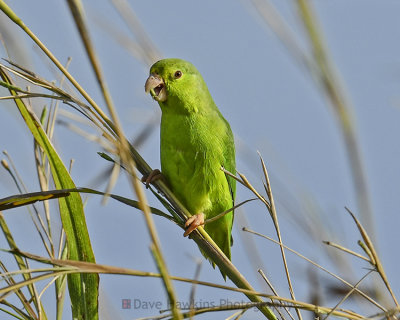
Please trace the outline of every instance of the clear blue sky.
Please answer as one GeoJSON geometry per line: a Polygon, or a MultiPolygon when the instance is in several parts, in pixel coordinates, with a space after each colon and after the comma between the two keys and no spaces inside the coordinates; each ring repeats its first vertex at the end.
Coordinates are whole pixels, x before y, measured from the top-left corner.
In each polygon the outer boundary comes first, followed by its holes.
{"type": "MultiPolygon", "coordinates": [[[[205,79],[217,105],[230,123],[237,141],[238,170],[243,173],[262,191],[261,172],[257,151],[265,158],[272,180],[284,241],[288,246],[335,270],[320,241],[333,239],[359,252],[356,242],[359,238],[355,227],[343,207],[348,206],[358,215],[349,166],[341,133],[329,106],[313,80],[293,58],[275,35],[245,1],[152,1],[130,2],[143,26],[163,56],[184,58],[195,64],[205,79]],[[294,220],[304,221],[306,212],[319,213],[337,234],[336,238],[328,234],[317,241],[311,241],[294,220]]],[[[394,289],[400,287],[400,279],[397,275],[398,257],[393,253],[398,244],[397,234],[400,221],[398,210],[400,147],[398,142],[400,111],[400,23],[398,16],[400,5],[399,1],[313,1],[326,42],[345,89],[354,107],[352,111],[368,179],[376,225],[379,253],[394,289]]],[[[157,104],[144,94],[144,84],[150,67],[138,61],[116,42],[98,21],[102,20],[128,34],[128,30],[107,0],[85,1],[92,34],[127,137],[135,137],[149,120],[159,111],[157,104]]],[[[99,263],[152,271],[156,270],[148,248],[149,242],[143,218],[139,212],[112,201],[101,207],[99,198],[89,197],[86,208],[86,216],[96,258],[99,263]]],[[[44,0],[30,1],[8,2],[11,7],[62,62],[72,57],[70,70],[99,104],[103,102],[65,2],[44,0]]],[[[165,301],[161,281],[111,276],[103,276],[101,280],[103,306],[117,319],[128,319],[158,314],[156,309],[121,310],[121,299],[148,301],[165,301]]],[[[0,102],[0,149],[10,153],[31,191],[38,190],[34,168],[31,137],[12,103],[0,102]]],[[[96,153],[100,148],[62,127],[57,127],[55,144],[66,164],[74,158],[73,176],[78,186],[88,186],[97,173],[108,165],[96,153]]],[[[202,258],[195,244],[182,237],[182,230],[162,219],[155,219],[171,274],[193,277],[195,265],[193,257],[202,258]]],[[[44,255],[26,209],[4,212],[22,250],[44,255]]],[[[12,29],[18,40],[11,57],[47,79],[55,79],[48,69],[48,63],[22,32],[12,29]]],[[[253,237],[261,256],[265,269],[280,294],[288,297],[277,246],[253,237]]],[[[259,291],[266,289],[245,253],[242,238],[243,219],[237,218],[234,231],[233,262],[259,291]]],[[[289,267],[292,272],[298,299],[308,301],[309,295],[308,271],[311,267],[303,261],[289,254],[289,267]]],[[[251,203],[244,208],[249,225],[255,230],[270,236],[275,236],[271,220],[261,204],[251,203]]],[[[279,11],[288,22],[303,47],[307,51],[307,44],[295,6],[291,1],[274,1],[279,11]]],[[[139,151],[152,167],[159,167],[159,124],[139,151]]],[[[233,301],[245,300],[244,296],[199,287],[197,301],[218,303],[222,299],[233,301]]],[[[0,198],[17,193],[9,176],[0,168],[0,198]]],[[[222,283],[221,275],[204,260],[201,279],[222,283]]],[[[123,175],[113,193],[132,197],[132,193],[123,175]]],[[[188,301],[190,286],[176,284],[180,301],[188,301]]],[[[350,259],[354,265],[355,281],[364,274],[366,265],[350,259]]],[[[251,195],[239,186],[237,197],[240,202],[251,195]]],[[[257,313],[250,311],[244,319],[258,319],[257,313]]],[[[38,108],[50,102],[38,99],[34,104],[38,108]]],[[[0,29],[8,23],[4,16],[0,16],[0,29]]],[[[151,204],[158,205],[153,196],[147,193],[151,204]]],[[[219,314],[202,319],[222,319],[219,314]]],[[[0,247],[5,247],[4,239],[0,237],[0,247]]],[[[49,292],[43,297],[48,300],[53,294],[49,292]]],[[[2,47],[0,57],[7,57],[2,47]]],[[[337,301],[332,300],[328,306],[334,306],[337,301]]]]}

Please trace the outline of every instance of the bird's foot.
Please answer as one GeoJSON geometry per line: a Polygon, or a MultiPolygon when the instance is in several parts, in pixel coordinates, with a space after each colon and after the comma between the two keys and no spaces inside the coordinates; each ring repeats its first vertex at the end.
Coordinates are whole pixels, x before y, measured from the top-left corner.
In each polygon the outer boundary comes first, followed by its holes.
{"type": "Polygon", "coordinates": [[[204,213],[199,213],[197,214],[192,216],[186,221],[185,226],[186,230],[184,234],[184,237],[188,236],[188,235],[198,227],[202,225],[204,225],[205,218],[204,213]]]}
{"type": "Polygon", "coordinates": [[[146,188],[148,188],[150,184],[160,179],[163,179],[164,181],[164,177],[159,169],[155,169],[148,175],[147,176],[143,176],[141,180],[146,186],[146,188]]]}

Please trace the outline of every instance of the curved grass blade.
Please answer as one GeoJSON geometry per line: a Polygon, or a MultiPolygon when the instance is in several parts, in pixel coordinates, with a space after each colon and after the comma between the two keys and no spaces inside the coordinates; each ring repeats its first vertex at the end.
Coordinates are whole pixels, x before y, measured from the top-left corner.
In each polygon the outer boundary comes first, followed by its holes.
{"type": "MultiPolygon", "coordinates": [[[[46,191],[29,193],[14,195],[4,198],[0,199],[0,211],[2,211],[34,203],[38,201],[42,201],[64,197],[68,197],[72,193],[84,193],[100,195],[104,196],[106,195],[118,201],[127,205],[136,208],[140,210],[138,201],[123,197],[118,195],[105,193],[100,191],[88,188],[74,188],[72,189],[52,190],[46,191]]],[[[156,208],[150,206],[150,211],[154,214],[166,218],[171,221],[176,222],[173,217],[156,208]]]]}
{"type": "Polygon", "coordinates": [[[54,190],[52,191],[46,191],[30,193],[14,195],[4,198],[0,199],[0,211],[3,211],[9,209],[28,205],[34,203],[38,201],[43,201],[63,197],[70,195],[70,193],[62,190],[54,190]]]}

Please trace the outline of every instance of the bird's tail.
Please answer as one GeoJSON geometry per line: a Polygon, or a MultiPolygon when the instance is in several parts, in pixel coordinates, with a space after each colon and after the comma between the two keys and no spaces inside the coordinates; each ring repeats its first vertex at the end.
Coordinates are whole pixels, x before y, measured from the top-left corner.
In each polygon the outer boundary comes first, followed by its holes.
{"type": "MultiPolygon", "coordinates": [[[[231,249],[232,241],[230,232],[224,232],[220,229],[222,228],[217,228],[213,227],[213,223],[210,223],[205,225],[205,230],[219,247],[229,260],[231,260],[231,249]]],[[[207,255],[204,251],[200,249],[201,252],[206,259],[210,262],[214,269],[216,265],[215,264],[207,255]]],[[[225,281],[226,281],[226,275],[220,268],[220,271],[225,281]]]]}

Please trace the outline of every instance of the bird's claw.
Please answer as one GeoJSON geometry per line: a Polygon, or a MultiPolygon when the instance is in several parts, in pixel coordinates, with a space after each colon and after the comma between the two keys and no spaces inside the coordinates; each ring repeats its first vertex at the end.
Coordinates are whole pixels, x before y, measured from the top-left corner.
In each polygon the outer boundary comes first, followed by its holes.
{"type": "Polygon", "coordinates": [[[199,213],[190,217],[186,222],[185,225],[186,230],[184,234],[184,237],[188,236],[188,235],[198,227],[202,225],[204,225],[205,217],[203,213],[199,213]]]}
{"type": "Polygon", "coordinates": [[[145,176],[142,177],[141,180],[146,186],[147,189],[151,183],[155,182],[155,181],[163,178],[163,176],[160,170],[158,169],[154,169],[156,170],[151,171],[149,175],[145,176]]]}

